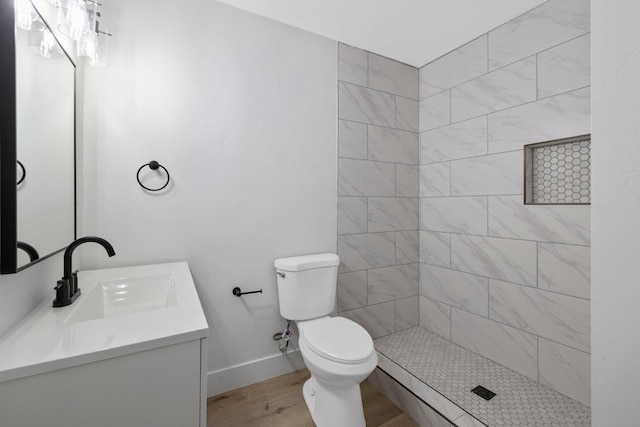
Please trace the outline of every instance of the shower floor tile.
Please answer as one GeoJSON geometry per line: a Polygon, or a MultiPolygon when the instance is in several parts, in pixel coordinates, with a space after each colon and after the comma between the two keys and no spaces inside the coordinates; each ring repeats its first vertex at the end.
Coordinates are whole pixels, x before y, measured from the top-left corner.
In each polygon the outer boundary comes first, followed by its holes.
{"type": "Polygon", "coordinates": [[[388,372],[401,383],[406,382],[411,384],[403,384],[420,396],[414,389],[424,382],[427,389],[433,389],[449,401],[445,405],[438,403],[445,411],[451,412],[452,403],[488,426],[515,426],[548,427],[591,426],[590,407],[573,400],[505,367],[453,343],[418,326],[404,331],[374,340],[376,350],[384,357],[388,369],[381,363],[380,368],[385,370],[402,368],[408,375],[399,375],[388,372]],[[470,391],[479,384],[497,394],[488,401],[470,391]],[[389,362],[385,358],[399,366],[389,366],[389,362]],[[401,379],[397,376],[408,377],[401,379]]]}

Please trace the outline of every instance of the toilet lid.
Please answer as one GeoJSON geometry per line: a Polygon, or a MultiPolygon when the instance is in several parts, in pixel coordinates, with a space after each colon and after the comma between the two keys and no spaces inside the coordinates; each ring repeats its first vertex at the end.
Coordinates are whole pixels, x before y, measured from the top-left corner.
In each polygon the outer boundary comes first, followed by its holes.
{"type": "Polygon", "coordinates": [[[340,363],[351,364],[355,364],[363,362],[369,358],[374,350],[372,338],[366,330],[358,324],[348,319],[340,317],[328,317],[306,322],[305,322],[301,336],[312,351],[320,356],[340,363]]]}

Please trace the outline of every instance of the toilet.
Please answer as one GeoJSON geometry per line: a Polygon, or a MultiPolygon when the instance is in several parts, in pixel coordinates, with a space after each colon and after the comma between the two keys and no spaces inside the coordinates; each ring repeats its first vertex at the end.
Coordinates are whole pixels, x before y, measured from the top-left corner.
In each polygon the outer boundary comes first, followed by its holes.
{"type": "Polygon", "coordinates": [[[274,263],[277,277],[280,312],[285,319],[296,321],[299,333],[299,345],[304,361],[312,376],[303,386],[303,397],[317,427],[361,427],[365,425],[360,388],[360,384],[377,366],[377,358],[371,337],[365,329],[351,320],[341,317],[330,317],[334,310],[336,298],[339,257],[334,254],[317,254],[277,259],[274,263]]]}

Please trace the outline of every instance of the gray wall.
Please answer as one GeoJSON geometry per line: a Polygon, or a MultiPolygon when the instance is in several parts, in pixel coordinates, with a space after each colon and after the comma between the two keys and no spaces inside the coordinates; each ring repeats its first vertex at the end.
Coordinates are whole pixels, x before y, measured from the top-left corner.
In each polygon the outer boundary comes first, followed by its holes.
{"type": "Polygon", "coordinates": [[[106,267],[188,260],[209,324],[209,394],[218,393],[287,372],[301,365],[282,356],[272,336],[287,325],[279,314],[274,258],[336,251],[336,120],[337,42],[210,0],[191,1],[188,7],[176,2],[139,1],[106,3],[104,15],[110,17],[112,57],[108,68],[87,73],[86,144],[81,178],[84,184],[81,233],[102,235],[114,245],[118,256],[108,259],[100,248],[85,247],[81,268],[106,267]],[[135,179],[137,169],[154,158],[170,171],[172,182],[166,191],[152,194],[141,189],[135,179]],[[247,291],[263,288],[263,293],[237,299],[231,292],[236,285],[247,291]]]}
{"type": "Polygon", "coordinates": [[[374,338],[390,334],[418,324],[418,290],[419,286],[418,241],[419,210],[418,201],[418,70],[407,65],[345,45],[339,44],[338,123],[338,252],[341,262],[338,278],[338,311],[344,316],[355,320],[362,324],[374,338]]]}
{"type": "Polygon", "coordinates": [[[523,206],[523,144],[590,133],[589,0],[552,0],[425,66],[420,69],[420,230],[421,278],[420,325],[436,333],[586,404],[590,403],[590,206],[523,206]]]}

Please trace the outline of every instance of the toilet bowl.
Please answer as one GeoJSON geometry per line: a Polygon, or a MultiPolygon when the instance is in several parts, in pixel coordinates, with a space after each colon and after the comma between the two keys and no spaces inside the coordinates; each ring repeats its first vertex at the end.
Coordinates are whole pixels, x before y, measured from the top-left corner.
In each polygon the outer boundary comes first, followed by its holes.
{"type": "Polygon", "coordinates": [[[299,332],[299,346],[305,363],[312,376],[304,385],[302,390],[305,402],[317,427],[365,427],[365,421],[359,384],[376,368],[377,360],[372,338],[364,328],[351,320],[341,317],[329,317],[335,307],[339,257],[334,254],[318,254],[277,259],[274,263],[277,275],[278,295],[281,315],[286,319],[296,321],[299,332]]]}
{"type": "Polygon", "coordinates": [[[370,335],[357,323],[342,317],[325,317],[297,323],[299,331],[299,345],[304,361],[312,376],[303,386],[303,395],[314,422],[319,427],[341,426],[362,427],[366,425],[362,406],[360,383],[368,377],[377,365],[377,358],[370,335]]]}

